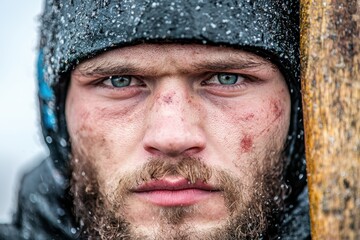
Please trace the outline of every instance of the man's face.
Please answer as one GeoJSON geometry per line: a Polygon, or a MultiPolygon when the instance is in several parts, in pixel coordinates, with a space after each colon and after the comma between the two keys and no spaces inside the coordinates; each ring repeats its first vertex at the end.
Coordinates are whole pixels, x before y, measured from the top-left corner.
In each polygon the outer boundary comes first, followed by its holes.
{"type": "Polygon", "coordinates": [[[103,237],[126,236],[130,239],[219,239],[248,236],[254,237],[267,231],[281,205],[283,163],[282,154],[288,131],[290,115],[290,97],[284,78],[277,68],[268,61],[253,54],[231,48],[197,45],[157,44],[144,44],[113,50],[83,62],[73,70],[66,103],[66,116],[72,147],[74,172],[73,177],[73,190],[77,215],[84,220],[89,232],[96,231],[103,237]]]}

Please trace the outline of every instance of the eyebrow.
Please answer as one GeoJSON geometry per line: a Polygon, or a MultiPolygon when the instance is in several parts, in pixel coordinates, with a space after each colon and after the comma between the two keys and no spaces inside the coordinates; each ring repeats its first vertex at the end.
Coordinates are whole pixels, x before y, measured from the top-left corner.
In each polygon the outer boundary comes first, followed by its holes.
{"type": "MultiPolygon", "coordinates": [[[[142,66],[140,67],[132,63],[113,62],[105,61],[99,62],[94,63],[88,62],[78,68],[77,70],[81,75],[86,77],[99,76],[122,75],[147,75],[149,72],[152,75],[157,75],[157,71],[153,68],[149,66],[142,66]]],[[[202,62],[194,63],[190,65],[193,71],[217,71],[219,72],[229,70],[239,70],[250,69],[265,66],[275,67],[275,65],[268,60],[264,59],[249,59],[229,58],[224,59],[206,60],[202,62]]],[[[183,73],[189,73],[190,71],[186,69],[180,71],[183,73]]]]}
{"type": "Polygon", "coordinates": [[[218,60],[215,60],[202,62],[200,63],[196,63],[191,66],[200,71],[203,70],[213,70],[218,71],[235,70],[241,70],[255,68],[267,65],[272,67],[274,66],[271,62],[264,59],[265,60],[256,60],[250,59],[252,60],[240,59],[222,59],[218,60]]]}
{"type": "Polygon", "coordinates": [[[99,76],[120,75],[131,75],[135,73],[140,71],[144,71],[144,69],[141,69],[133,64],[127,63],[118,63],[110,62],[104,61],[106,62],[96,63],[86,63],[78,68],[78,72],[83,76],[88,77],[95,76],[99,75],[99,76]]]}

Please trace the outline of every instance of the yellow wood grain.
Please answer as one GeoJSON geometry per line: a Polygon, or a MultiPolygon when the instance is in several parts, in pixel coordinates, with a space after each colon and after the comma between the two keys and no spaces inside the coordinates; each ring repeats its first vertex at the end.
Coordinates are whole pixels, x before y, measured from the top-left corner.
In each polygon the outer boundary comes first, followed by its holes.
{"type": "Polygon", "coordinates": [[[313,239],[360,239],[360,70],[360,0],[301,0],[301,58],[304,119],[306,150],[309,189],[311,222],[313,239]]]}

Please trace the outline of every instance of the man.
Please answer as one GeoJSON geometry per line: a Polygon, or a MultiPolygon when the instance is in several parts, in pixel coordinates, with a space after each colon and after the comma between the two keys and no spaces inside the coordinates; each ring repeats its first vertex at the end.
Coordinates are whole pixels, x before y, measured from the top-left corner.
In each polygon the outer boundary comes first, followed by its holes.
{"type": "Polygon", "coordinates": [[[190,1],[56,1],[48,0],[42,18],[42,30],[39,60],[39,92],[43,131],[52,156],[24,177],[19,199],[19,207],[13,224],[1,227],[4,239],[248,239],[309,239],[309,227],[300,105],[299,62],[299,3],[295,1],[190,1]]]}

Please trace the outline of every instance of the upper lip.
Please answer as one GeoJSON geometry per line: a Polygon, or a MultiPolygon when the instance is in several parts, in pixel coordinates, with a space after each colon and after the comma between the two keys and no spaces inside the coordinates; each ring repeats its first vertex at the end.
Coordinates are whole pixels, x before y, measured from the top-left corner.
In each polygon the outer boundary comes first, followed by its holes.
{"type": "Polygon", "coordinates": [[[191,189],[195,189],[207,191],[219,191],[215,187],[209,184],[199,180],[194,183],[190,183],[187,179],[183,178],[174,180],[166,179],[154,180],[147,182],[146,182],[133,189],[134,192],[147,192],[161,190],[175,191],[191,189]]]}

